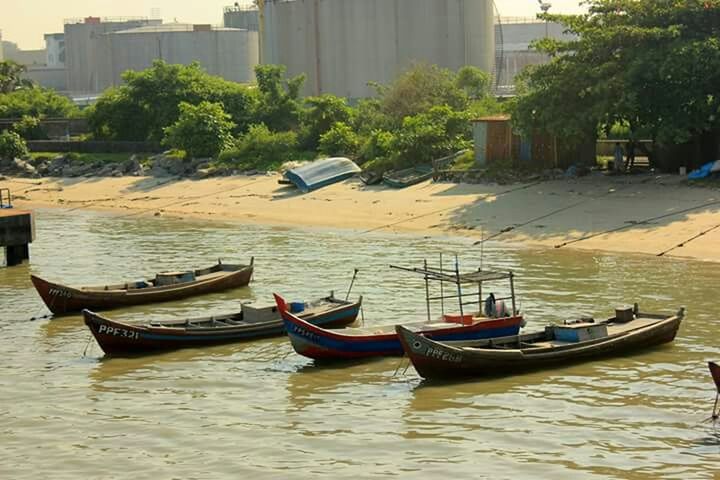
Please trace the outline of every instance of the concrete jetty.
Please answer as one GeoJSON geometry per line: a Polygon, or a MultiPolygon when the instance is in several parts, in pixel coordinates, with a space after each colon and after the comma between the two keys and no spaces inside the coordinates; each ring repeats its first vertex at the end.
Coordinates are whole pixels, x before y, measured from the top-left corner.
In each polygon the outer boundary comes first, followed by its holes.
{"type": "Polygon", "coordinates": [[[7,266],[13,266],[21,263],[29,258],[29,245],[35,238],[35,231],[33,215],[31,211],[24,210],[20,210],[13,208],[0,208],[0,247],[4,247],[7,266]]]}

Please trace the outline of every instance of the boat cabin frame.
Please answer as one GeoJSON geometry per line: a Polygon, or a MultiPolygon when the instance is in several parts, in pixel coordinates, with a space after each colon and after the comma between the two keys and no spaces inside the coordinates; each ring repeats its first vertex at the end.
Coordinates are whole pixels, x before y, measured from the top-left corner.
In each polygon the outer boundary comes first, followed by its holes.
{"type": "Polygon", "coordinates": [[[516,301],[514,281],[514,273],[510,271],[499,271],[483,270],[481,266],[475,271],[460,273],[458,258],[455,255],[454,268],[445,270],[443,263],[443,258],[441,253],[439,268],[429,268],[427,259],[424,260],[422,268],[411,268],[393,265],[389,265],[392,268],[422,275],[425,282],[426,304],[428,322],[432,321],[431,302],[440,302],[441,315],[445,316],[445,300],[457,299],[460,315],[464,317],[464,306],[478,305],[478,311],[483,313],[483,284],[494,282],[509,281],[510,296],[500,297],[495,297],[495,301],[511,300],[512,307],[511,316],[519,314],[516,301]],[[439,282],[440,290],[440,296],[430,296],[430,281],[439,282]],[[464,291],[462,286],[476,285],[478,289],[468,292],[464,291]],[[454,292],[445,294],[445,284],[452,284],[454,292]]]}

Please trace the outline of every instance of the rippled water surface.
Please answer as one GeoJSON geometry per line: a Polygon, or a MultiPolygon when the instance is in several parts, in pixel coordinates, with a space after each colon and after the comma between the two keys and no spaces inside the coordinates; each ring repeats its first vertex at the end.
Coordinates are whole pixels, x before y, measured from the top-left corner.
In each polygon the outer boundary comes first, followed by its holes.
{"type": "Polygon", "coordinates": [[[122,320],[192,316],[237,311],[241,300],[269,304],[273,290],[298,300],[316,297],[332,289],[344,296],[354,267],[361,269],[352,294],[363,294],[367,325],[424,318],[424,285],[420,279],[387,267],[390,263],[413,266],[457,253],[466,270],[480,265],[481,248],[461,238],[427,238],[264,227],[160,218],[120,218],[92,212],[39,211],[36,216],[37,236],[30,265],[0,269],[2,357],[0,361],[0,478],[238,478],[244,474],[259,478],[360,478],[397,476],[412,478],[717,478],[720,473],[720,432],[707,423],[715,393],[704,362],[720,358],[718,305],[720,273],[717,265],[665,258],[511,248],[497,244],[484,246],[483,266],[516,271],[518,295],[530,330],[585,313],[606,317],[615,305],[639,302],[643,311],[673,312],[682,304],[690,311],[673,344],[636,355],[499,379],[446,385],[425,383],[397,357],[336,367],[321,367],[295,354],[285,338],[168,353],[133,359],[105,358],[78,316],[29,321],[47,312],[28,279],[31,273],[77,285],[136,279],[152,272],[213,264],[217,257],[240,261],[256,256],[256,273],[251,287],[177,302],[116,310],[108,314],[122,320]]]}

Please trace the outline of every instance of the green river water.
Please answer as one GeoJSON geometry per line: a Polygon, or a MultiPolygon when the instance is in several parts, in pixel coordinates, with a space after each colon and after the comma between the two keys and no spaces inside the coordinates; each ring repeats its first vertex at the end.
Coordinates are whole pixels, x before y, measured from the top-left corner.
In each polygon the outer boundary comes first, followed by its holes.
{"type": "Polygon", "coordinates": [[[711,413],[715,392],[705,362],[720,358],[718,300],[720,272],[717,265],[669,258],[510,247],[499,243],[485,245],[481,260],[486,268],[511,269],[517,274],[516,290],[530,330],[587,313],[601,319],[617,305],[639,302],[643,311],[669,313],[684,305],[689,312],[674,343],[640,354],[493,380],[447,384],[425,383],[397,357],[327,368],[295,354],[285,337],[129,359],[105,358],[78,316],[30,321],[47,312],[28,279],[30,273],[77,286],[137,279],[153,272],[211,265],[220,256],[228,262],[256,259],[255,279],[247,288],[175,302],[111,311],[108,316],[123,320],[210,315],[238,310],[241,300],[269,304],[273,290],[299,301],[317,297],[334,288],[343,297],[355,266],[360,270],[352,295],[364,295],[364,317],[368,326],[425,318],[423,280],[388,267],[389,263],[420,267],[422,260],[460,254],[461,270],[479,266],[481,250],[468,239],[375,234],[362,236],[354,232],[282,228],[161,218],[125,218],[85,211],[39,210],[36,214],[37,237],[29,264],[0,269],[2,357],[0,361],[0,479],[47,478],[281,478],[550,478],[695,479],[720,477],[720,431],[704,421],[711,413]]]}

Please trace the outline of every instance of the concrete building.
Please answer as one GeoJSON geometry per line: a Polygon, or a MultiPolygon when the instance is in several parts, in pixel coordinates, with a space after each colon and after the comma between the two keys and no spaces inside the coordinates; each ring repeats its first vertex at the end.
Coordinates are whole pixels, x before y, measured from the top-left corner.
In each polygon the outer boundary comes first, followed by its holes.
{"type": "Polygon", "coordinates": [[[331,93],[353,99],[371,96],[374,92],[367,82],[389,83],[414,62],[426,62],[454,70],[466,65],[474,65],[490,73],[493,69],[495,54],[492,0],[264,0],[262,39],[263,63],[286,65],[289,76],[306,73],[305,94],[331,93]]]}
{"type": "Polygon", "coordinates": [[[2,47],[4,60],[12,60],[19,64],[27,66],[31,66],[35,65],[44,66],[46,61],[46,52],[44,49],[28,50],[21,50],[18,45],[9,41],[2,41],[2,47]]]}
{"type": "Polygon", "coordinates": [[[55,68],[60,67],[64,68],[65,64],[65,38],[64,33],[53,33],[51,34],[45,34],[44,37],[46,45],[46,66],[55,68]]]}
{"type": "Polygon", "coordinates": [[[255,82],[254,68],[258,61],[258,35],[256,31],[211,26],[173,23],[118,31],[104,35],[102,39],[102,48],[106,62],[98,72],[98,87],[102,89],[122,84],[121,74],[128,70],[142,70],[151,66],[154,60],[160,59],[172,64],[189,64],[196,61],[210,74],[222,77],[227,80],[243,83],[255,82]]]}
{"type": "Polygon", "coordinates": [[[99,80],[103,77],[102,68],[109,69],[108,53],[105,46],[104,34],[150,25],[160,25],[163,20],[152,20],[137,18],[102,19],[98,17],[87,17],[83,19],[66,20],[64,29],[66,54],[65,63],[67,71],[67,88],[72,92],[81,92],[90,93],[103,91],[104,87],[99,80]]]}
{"type": "Polygon", "coordinates": [[[544,54],[531,49],[530,45],[533,41],[548,37],[560,40],[571,40],[575,36],[564,33],[565,26],[557,23],[546,22],[533,18],[500,17],[496,22],[495,28],[498,64],[496,68],[497,77],[496,84],[500,91],[511,93],[514,89],[515,78],[526,66],[547,63],[550,58],[544,54]]]}
{"type": "Polygon", "coordinates": [[[223,18],[223,24],[225,27],[243,29],[254,31],[259,31],[259,11],[256,5],[241,5],[237,3],[233,6],[224,7],[223,18]]]}

